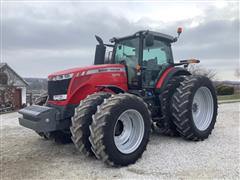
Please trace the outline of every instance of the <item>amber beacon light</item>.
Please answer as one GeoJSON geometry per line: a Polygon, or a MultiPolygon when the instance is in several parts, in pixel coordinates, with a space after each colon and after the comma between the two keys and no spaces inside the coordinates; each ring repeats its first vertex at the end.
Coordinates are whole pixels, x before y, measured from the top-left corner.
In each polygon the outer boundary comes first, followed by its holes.
{"type": "Polygon", "coordinates": [[[182,30],[182,27],[178,27],[177,32],[178,34],[178,38],[182,32],[183,28],[182,30]]]}

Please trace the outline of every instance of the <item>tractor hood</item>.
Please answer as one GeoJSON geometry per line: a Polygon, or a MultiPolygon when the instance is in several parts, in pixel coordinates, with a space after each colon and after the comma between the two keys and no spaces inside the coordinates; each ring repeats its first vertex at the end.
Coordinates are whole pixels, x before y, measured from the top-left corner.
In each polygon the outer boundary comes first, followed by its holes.
{"type": "Polygon", "coordinates": [[[61,71],[56,72],[49,75],[48,78],[50,79],[56,76],[63,75],[68,75],[73,74],[73,76],[77,74],[78,73],[86,72],[90,70],[96,70],[101,69],[101,70],[112,68],[124,68],[124,65],[118,64],[104,64],[102,65],[93,65],[85,67],[74,68],[61,71]]]}

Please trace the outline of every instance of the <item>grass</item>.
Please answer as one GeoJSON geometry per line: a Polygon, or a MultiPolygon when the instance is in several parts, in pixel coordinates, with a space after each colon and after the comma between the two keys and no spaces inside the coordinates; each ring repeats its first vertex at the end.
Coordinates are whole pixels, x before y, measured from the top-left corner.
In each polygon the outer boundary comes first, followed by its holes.
{"type": "Polygon", "coordinates": [[[235,100],[239,100],[240,102],[240,94],[232,94],[234,95],[230,95],[218,96],[218,100],[221,101],[235,100]]]}

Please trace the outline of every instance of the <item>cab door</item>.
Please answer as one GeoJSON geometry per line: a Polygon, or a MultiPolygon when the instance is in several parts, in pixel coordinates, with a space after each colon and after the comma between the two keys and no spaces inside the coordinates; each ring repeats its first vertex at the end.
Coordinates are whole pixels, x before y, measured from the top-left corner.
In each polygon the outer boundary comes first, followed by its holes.
{"type": "Polygon", "coordinates": [[[142,79],[142,84],[143,88],[154,88],[156,83],[159,78],[160,74],[173,62],[173,60],[170,43],[167,42],[163,40],[154,38],[154,42],[152,46],[149,46],[151,47],[144,45],[147,43],[143,43],[142,68],[143,66],[142,79]]]}
{"type": "Polygon", "coordinates": [[[127,65],[126,66],[127,75],[128,81],[128,85],[129,89],[140,89],[141,85],[141,79],[138,73],[136,68],[139,64],[140,51],[139,50],[140,46],[139,45],[139,37],[135,37],[133,38],[129,38],[125,40],[121,40],[120,42],[116,43],[115,48],[115,52],[114,63],[127,65]]]}

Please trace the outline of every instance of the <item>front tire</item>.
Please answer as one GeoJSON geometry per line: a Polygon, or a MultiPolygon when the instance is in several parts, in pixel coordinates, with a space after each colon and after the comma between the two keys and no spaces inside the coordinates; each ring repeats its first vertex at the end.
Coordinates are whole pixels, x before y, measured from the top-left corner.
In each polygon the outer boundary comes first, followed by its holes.
{"type": "Polygon", "coordinates": [[[149,138],[151,126],[150,113],[145,102],[140,98],[134,95],[129,94],[120,94],[114,95],[108,99],[105,100],[104,103],[98,106],[98,110],[93,117],[93,121],[90,127],[91,135],[89,139],[92,145],[92,149],[97,158],[102,160],[109,165],[116,166],[124,166],[135,163],[142,155],[146,148],[149,138]]]}
{"type": "Polygon", "coordinates": [[[80,106],[76,107],[74,116],[72,118],[72,125],[70,128],[72,136],[72,140],[74,143],[77,149],[85,155],[90,156],[88,155],[93,155],[93,153],[91,149],[91,144],[89,141],[90,132],[89,127],[92,122],[92,115],[96,113],[97,109],[97,106],[101,104],[104,100],[105,98],[109,98],[112,94],[104,92],[100,92],[91,95],[81,101],[80,106]]]}
{"type": "Polygon", "coordinates": [[[211,133],[214,127],[216,121],[218,104],[217,106],[217,99],[214,87],[211,82],[207,77],[201,76],[195,76],[191,75],[191,76],[186,77],[184,81],[180,83],[180,86],[174,94],[172,99],[172,103],[171,107],[174,124],[176,125],[178,131],[185,139],[197,141],[206,139],[211,133]]]}

